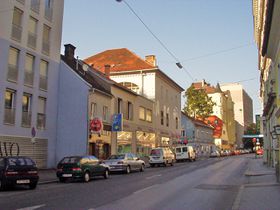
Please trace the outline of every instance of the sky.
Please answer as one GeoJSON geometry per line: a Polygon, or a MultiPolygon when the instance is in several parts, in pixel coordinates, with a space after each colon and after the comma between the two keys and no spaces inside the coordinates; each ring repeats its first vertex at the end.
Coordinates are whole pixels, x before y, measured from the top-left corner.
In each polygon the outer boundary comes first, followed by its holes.
{"type": "Polygon", "coordinates": [[[192,83],[204,79],[212,85],[227,83],[238,82],[242,84],[245,90],[253,100],[254,115],[263,112],[259,98],[259,76],[257,50],[254,40],[253,31],[252,0],[125,0],[129,5],[156,36],[179,61],[185,68],[180,70],[176,65],[176,61],[149,32],[125,3],[114,0],[65,0],[61,51],[64,51],[64,44],[73,44],[76,48],[76,56],[83,59],[109,49],[127,48],[144,59],[146,55],[156,55],[158,67],[183,88],[187,89],[192,83]]]}

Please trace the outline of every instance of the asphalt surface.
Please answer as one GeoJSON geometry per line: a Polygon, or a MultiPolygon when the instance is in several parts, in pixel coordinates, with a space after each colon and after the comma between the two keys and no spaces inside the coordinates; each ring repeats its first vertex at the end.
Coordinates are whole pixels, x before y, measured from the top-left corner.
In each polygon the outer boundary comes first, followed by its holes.
{"type": "MultiPolygon", "coordinates": [[[[28,210],[37,209],[106,209],[164,209],[213,209],[217,210],[222,209],[245,209],[249,205],[241,206],[240,202],[244,196],[240,193],[245,184],[249,184],[248,177],[244,175],[248,170],[250,161],[253,156],[246,155],[233,157],[208,159],[191,162],[176,163],[175,166],[148,168],[143,172],[134,172],[130,174],[112,174],[108,180],[101,178],[96,178],[88,183],[78,182],[61,183],[57,182],[39,185],[36,190],[29,190],[22,187],[2,192],[0,192],[0,209],[24,209],[28,210]]],[[[247,190],[251,190],[255,188],[244,188],[247,190]]]]}

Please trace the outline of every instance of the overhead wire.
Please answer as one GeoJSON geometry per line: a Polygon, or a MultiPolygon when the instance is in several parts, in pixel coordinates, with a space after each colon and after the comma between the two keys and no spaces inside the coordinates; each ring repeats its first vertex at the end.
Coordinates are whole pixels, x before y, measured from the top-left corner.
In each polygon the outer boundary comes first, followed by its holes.
{"type": "Polygon", "coordinates": [[[177,67],[184,70],[192,80],[193,82],[194,80],[194,79],[188,70],[185,68],[184,67],[179,60],[168,48],[158,37],[142,19],[130,5],[124,0],[115,0],[118,2],[124,2],[125,4],[130,10],[138,19],[144,26],[147,30],[159,43],[166,51],[176,62],[177,63],[175,63],[177,67]]]}

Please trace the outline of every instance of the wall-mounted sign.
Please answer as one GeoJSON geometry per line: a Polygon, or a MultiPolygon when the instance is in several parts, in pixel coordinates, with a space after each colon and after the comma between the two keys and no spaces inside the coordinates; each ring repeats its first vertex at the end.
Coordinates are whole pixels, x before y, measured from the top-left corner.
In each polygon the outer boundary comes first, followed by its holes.
{"type": "Polygon", "coordinates": [[[123,117],[121,113],[117,113],[119,114],[114,114],[112,118],[112,130],[113,132],[122,131],[123,129],[123,117]]]}
{"type": "Polygon", "coordinates": [[[90,119],[90,124],[89,128],[90,126],[90,131],[98,133],[100,133],[103,128],[103,126],[102,119],[97,117],[93,118],[91,121],[90,119]]]}

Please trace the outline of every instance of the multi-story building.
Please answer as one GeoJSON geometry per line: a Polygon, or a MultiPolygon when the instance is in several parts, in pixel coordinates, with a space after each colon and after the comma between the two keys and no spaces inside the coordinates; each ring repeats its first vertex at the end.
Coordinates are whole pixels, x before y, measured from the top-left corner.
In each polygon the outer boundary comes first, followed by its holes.
{"type": "Polygon", "coordinates": [[[156,59],[154,55],[146,56],[145,61],[132,52],[125,48],[108,50],[92,56],[86,59],[84,61],[101,71],[106,73],[105,65],[110,65],[110,70],[109,74],[111,79],[122,85],[143,96],[146,97],[154,102],[153,107],[153,116],[154,120],[152,130],[155,131],[156,145],[167,145],[171,146],[173,142],[177,142],[180,135],[181,101],[181,92],[184,90],[162,71],[159,68],[156,64],[156,59]]]}
{"type": "Polygon", "coordinates": [[[13,155],[18,154],[31,156],[36,160],[39,167],[46,167],[53,166],[55,161],[56,133],[57,107],[57,96],[60,55],[60,51],[62,28],[62,24],[64,1],[44,0],[10,0],[10,1],[0,1],[1,12],[0,13],[0,70],[0,138],[2,155],[13,155]]]}
{"type": "Polygon", "coordinates": [[[215,144],[221,148],[219,149],[233,149],[236,142],[235,132],[234,113],[233,108],[234,110],[234,105],[230,93],[226,91],[222,91],[219,84],[215,87],[212,86],[204,80],[200,82],[193,83],[195,89],[204,89],[209,97],[211,97],[212,101],[216,104],[213,107],[213,115],[217,116],[218,118],[222,120],[223,124],[222,128],[221,135],[219,138],[215,138],[215,144]]]}
{"type": "Polygon", "coordinates": [[[242,140],[244,133],[244,132],[247,128],[249,126],[253,123],[253,105],[251,97],[249,96],[245,90],[244,90],[242,85],[238,83],[231,83],[227,84],[221,84],[220,88],[224,91],[229,91],[233,102],[234,102],[234,118],[235,122],[236,138],[236,143],[238,147],[242,147],[243,143],[242,140]]]}
{"type": "Polygon", "coordinates": [[[182,126],[181,135],[182,143],[188,143],[188,145],[192,145],[195,149],[198,156],[209,156],[211,152],[216,150],[216,147],[214,143],[213,132],[213,127],[200,120],[192,118],[188,116],[183,112],[181,114],[181,128],[182,126]]]}
{"type": "Polygon", "coordinates": [[[263,105],[263,114],[262,112],[264,139],[264,162],[267,162],[271,166],[276,166],[278,179],[280,179],[279,171],[280,171],[279,136],[275,135],[277,131],[276,127],[280,125],[280,104],[279,95],[280,83],[279,79],[280,61],[280,29],[279,25],[280,11],[280,1],[264,0],[253,0],[254,35],[258,50],[258,61],[260,73],[260,95],[263,105]]]}

